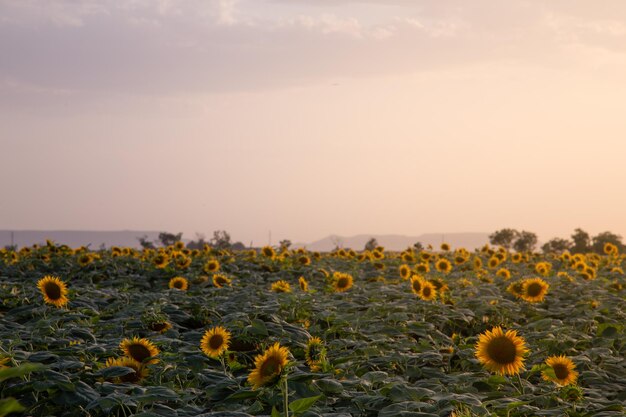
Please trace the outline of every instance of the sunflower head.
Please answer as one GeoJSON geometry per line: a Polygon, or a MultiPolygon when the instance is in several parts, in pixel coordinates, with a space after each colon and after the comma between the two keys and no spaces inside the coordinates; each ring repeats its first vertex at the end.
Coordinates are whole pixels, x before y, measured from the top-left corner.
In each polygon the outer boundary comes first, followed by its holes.
{"type": "Polygon", "coordinates": [[[404,280],[407,280],[410,276],[411,271],[410,267],[406,264],[402,264],[399,268],[399,273],[400,277],[404,280]]]}
{"type": "Polygon", "coordinates": [[[511,272],[506,268],[500,268],[496,273],[496,275],[504,279],[505,280],[507,280],[511,278],[511,272]]]}
{"type": "Polygon", "coordinates": [[[442,251],[450,251],[450,245],[446,243],[442,243],[440,247],[442,251]]]}
{"type": "Polygon", "coordinates": [[[420,274],[425,274],[429,272],[430,272],[430,266],[428,262],[420,262],[422,263],[418,263],[415,267],[416,272],[420,274]]]}
{"type": "Polygon", "coordinates": [[[507,287],[507,292],[511,293],[513,295],[517,298],[521,298],[521,297],[523,293],[522,287],[523,281],[516,281],[512,283],[507,287]]]}
{"type": "Polygon", "coordinates": [[[226,285],[231,287],[232,280],[226,276],[222,274],[214,274],[212,279],[213,283],[216,287],[221,288],[226,285]]]}
{"type": "Polygon", "coordinates": [[[148,372],[147,368],[139,362],[131,358],[127,357],[122,357],[117,359],[111,358],[107,359],[104,367],[127,367],[133,370],[131,373],[115,378],[115,382],[122,383],[138,383],[147,376],[148,372]]]}
{"type": "Polygon", "coordinates": [[[164,253],[159,253],[154,257],[152,262],[156,268],[161,269],[165,268],[169,263],[169,256],[164,253]]]}
{"type": "Polygon", "coordinates": [[[207,261],[203,267],[203,270],[207,273],[213,273],[217,272],[220,268],[220,264],[218,260],[216,259],[212,259],[208,261],[207,261]]]}
{"type": "Polygon", "coordinates": [[[120,348],[126,356],[142,364],[154,364],[159,362],[159,359],[155,358],[159,353],[159,349],[150,341],[144,338],[133,337],[132,339],[125,338],[120,344],[120,348]]]}
{"type": "Polygon", "coordinates": [[[276,253],[274,249],[270,246],[266,246],[261,249],[261,254],[266,257],[272,259],[273,259],[276,257],[276,253]]]}
{"type": "Polygon", "coordinates": [[[490,371],[495,372],[501,375],[511,375],[518,374],[523,368],[524,356],[528,350],[526,347],[524,339],[518,336],[515,330],[504,331],[498,326],[479,335],[479,339],[475,349],[475,355],[480,362],[490,371]]]}
{"type": "Polygon", "coordinates": [[[291,291],[291,287],[289,283],[284,280],[280,280],[271,284],[271,290],[272,292],[283,293],[290,293],[291,291]]]}
{"type": "Polygon", "coordinates": [[[422,282],[420,290],[417,294],[419,298],[426,301],[430,301],[434,300],[437,296],[437,291],[434,285],[429,281],[424,281],[422,282]]]}
{"type": "Polygon", "coordinates": [[[200,343],[201,350],[208,356],[212,358],[218,358],[227,350],[230,344],[231,333],[221,326],[217,326],[206,331],[200,343]]]}
{"type": "Polygon", "coordinates": [[[410,280],[411,288],[412,292],[416,295],[420,295],[418,294],[420,293],[423,283],[427,281],[421,276],[419,275],[413,275],[410,280]]]}
{"type": "Polygon", "coordinates": [[[298,281],[299,283],[300,289],[305,292],[308,292],[308,283],[306,279],[302,276],[300,276],[298,281]]]}
{"type": "Polygon", "coordinates": [[[549,287],[549,284],[541,278],[530,278],[522,281],[521,288],[521,298],[528,302],[533,303],[539,302],[543,301],[549,287]]]}
{"type": "Polygon", "coordinates": [[[57,277],[49,276],[45,276],[37,282],[37,286],[42,293],[45,303],[53,305],[57,307],[63,307],[68,303],[67,292],[68,294],[66,284],[57,277]]]}
{"type": "Polygon", "coordinates": [[[443,258],[442,258],[438,260],[437,261],[435,265],[437,271],[447,274],[452,270],[452,264],[447,259],[443,258]]]}
{"type": "Polygon", "coordinates": [[[188,289],[188,280],[183,277],[173,277],[169,282],[169,288],[172,289],[176,289],[184,291],[188,289]]]}
{"type": "Polygon", "coordinates": [[[338,272],[334,272],[333,277],[333,287],[336,292],[344,292],[350,289],[353,285],[353,278],[350,274],[338,272]]]}
{"type": "Polygon", "coordinates": [[[308,256],[304,255],[302,255],[297,258],[298,262],[299,263],[304,266],[310,265],[311,264],[311,260],[308,256]]]}
{"type": "Polygon", "coordinates": [[[311,370],[315,371],[319,370],[320,366],[325,360],[326,350],[321,340],[317,337],[311,337],[307,342],[305,349],[305,359],[311,370]]]}
{"type": "Polygon", "coordinates": [[[77,260],[78,264],[82,267],[89,265],[94,259],[91,254],[85,253],[84,253],[80,255],[77,260]]]}
{"type": "Polygon", "coordinates": [[[262,354],[256,356],[255,361],[255,368],[249,375],[247,380],[253,387],[255,389],[274,383],[280,376],[288,363],[289,350],[285,347],[281,347],[279,343],[276,343],[268,349],[262,354]]]}
{"type": "Polygon", "coordinates": [[[552,356],[547,359],[546,362],[548,369],[542,371],[542,376],[544,380],[553,382],[561,386],[573,384],[576,382],[578,374],[575,370],[575,365],[571,360],[563,355],[558,356],[552,356]]]}
{"type": "Polygon", "coordinates": [[[172,328],[172,325],[167,321],[156,321],[149,324],[148,327],[150,330],[155,331],[160,333],[164,333],[171,328],[172,328]]]}

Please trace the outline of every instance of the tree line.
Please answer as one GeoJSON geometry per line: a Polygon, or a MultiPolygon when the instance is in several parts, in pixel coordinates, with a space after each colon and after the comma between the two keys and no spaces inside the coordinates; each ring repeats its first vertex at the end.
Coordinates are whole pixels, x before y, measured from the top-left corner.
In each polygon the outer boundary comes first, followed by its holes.
{"type": "MultiPolygon", "coordinates": [[[[545,253],[559,253],[567,250],[573,253],[586,253],[591,252],[602,253],[606,243],[610,243],[616,246],[621,251],[625,248],[621,236],[608,231],[600,233],[593,237],[584,230],[577,227],[569,239],[565,239],[557,237],[551,239],[541,246],[541,250],[545,253]]],[[[496,231],[489,235],[489,240],[492,245],[501,246],[509,250],[512,249],[519,252],[530,252],[535,250],[538,243],[538,239],[536,233],[525,231],[518,231],[515,229],[506,228],[496,231]]]]}

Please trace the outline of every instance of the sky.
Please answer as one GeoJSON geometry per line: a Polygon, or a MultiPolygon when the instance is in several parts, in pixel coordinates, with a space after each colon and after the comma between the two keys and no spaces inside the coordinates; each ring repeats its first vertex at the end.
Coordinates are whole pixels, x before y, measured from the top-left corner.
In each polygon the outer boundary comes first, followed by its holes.
{"type": "Polygon", "coordinates": [[[271,230],[273,243],[284,238],[306,243],[330,235],[489,232],[506,227],[536,232],[543,241],[555,236],[568,237],[577,226],[593,234],[609,230],[626,237],[626,169],[626,2],[619,0],[593,2],[578,0],[360,0],[0,0],[0,230],[163,230],[211,236],[214,230],[227,230],[235,240],[265,244],[271,230]]]}

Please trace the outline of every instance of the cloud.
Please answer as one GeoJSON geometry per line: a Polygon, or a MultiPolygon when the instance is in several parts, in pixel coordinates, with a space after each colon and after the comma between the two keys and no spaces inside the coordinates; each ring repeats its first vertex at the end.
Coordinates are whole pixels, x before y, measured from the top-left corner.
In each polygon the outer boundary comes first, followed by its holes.
{"type": "MultiPolygon", "coordinates": [[[[129,1],[51,0],[44,2],[32,0],[4,0],[0,5],[0,52],[4,58],[0,63],[0,78],[55,91],[78,91],[99,94],[147,94],[158,95],[267,89],[296,85],[327,79],[413,72],[442,68],[451,68],[483,62],[516,61],[551,66],[568,66],[570,54],[602,50],[608,55],[626,53],[626,6],[615,6],[614,17],[594,7],[592,19],[583,15],[590,7],[581,3],[477,0],[469,6],[465,1],[434,2],[420,1],[274,1],[261,3],[248,0],[135,0],[129,1]]],[[[611,62],[606,56],[598,62],[611,62]]]]}

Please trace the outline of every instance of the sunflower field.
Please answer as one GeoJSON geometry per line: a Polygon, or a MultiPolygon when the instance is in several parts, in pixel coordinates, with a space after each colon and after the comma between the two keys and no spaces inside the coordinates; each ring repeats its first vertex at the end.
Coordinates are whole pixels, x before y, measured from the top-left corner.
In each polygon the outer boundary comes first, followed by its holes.
{"type": "Polygon", "coordinates": [[[490,246],[472,252],[448,247],[392,252],[380,247],[370,252],[339,249],[328,254],[268,247],[250,251],[190,250],[181,243],[157,249],[114,248],[96,251],[51,243],[16,250],[0,249],[0,415],[57,416],[189,417],[194,416],[408,417],[537,416],[609,417],[626,415],[625,256],[608,244],[603,254],[553,254],[517,253],[490,246]]]}

